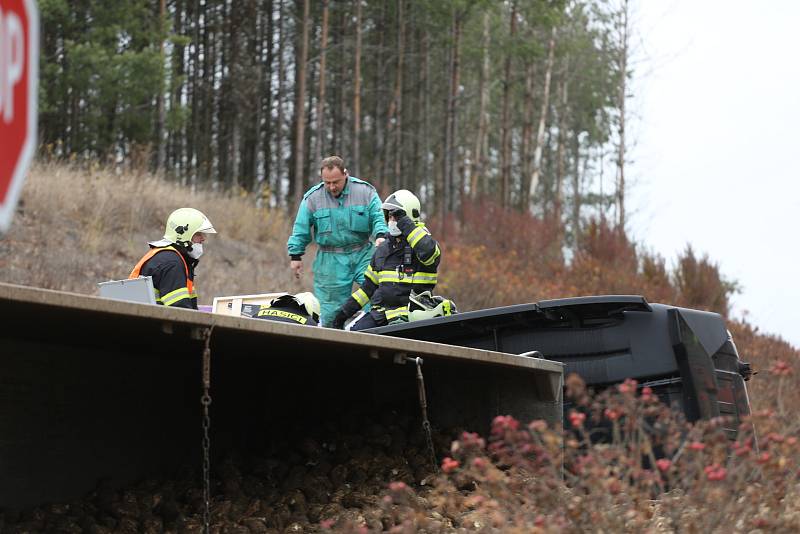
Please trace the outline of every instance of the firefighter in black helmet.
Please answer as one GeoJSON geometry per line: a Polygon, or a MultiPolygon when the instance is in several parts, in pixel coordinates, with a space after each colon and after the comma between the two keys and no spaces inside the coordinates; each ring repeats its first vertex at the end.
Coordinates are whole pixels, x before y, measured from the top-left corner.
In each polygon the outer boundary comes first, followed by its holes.
{"type": "Polygon", "coordinates": [[[360,330],[408,320],[409,296],[413,290],[418,293],[433,290],[437,282],[437,271],[441,256],[439,245],[420,219],[420,202],[414,194],[406,190],[398,190],[390,195],[382,205],[389,230],[388,238],[376,248],[370,264],[365,273],[364,283],[345,303],[336,314],[333,324],[334,328],[343,328],[346,320],[371,301],[371,309],[350,330],[360,330]]]}

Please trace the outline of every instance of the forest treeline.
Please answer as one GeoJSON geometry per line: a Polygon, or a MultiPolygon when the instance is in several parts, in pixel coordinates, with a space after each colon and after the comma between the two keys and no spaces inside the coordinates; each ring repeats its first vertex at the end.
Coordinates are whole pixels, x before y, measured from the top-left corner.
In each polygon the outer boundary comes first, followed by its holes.
{"type": "Polygon", "coordinates": [[[483,199],[563,223],[565,236],[574,235],[587,214],[608,214],[619,229],[625,226],[625,125],[630,35],[627,0],[217,0],[40,0],[43,25],[40,133],[44,154],[57,158],[100,160],[108,164],[146,167],[185,184],[251,191],[270,205],[292,207],[309,184],[317,181],[319,158],[332,153],[344,155],[352,174],[372,181],[383,190],[404,187],[418,192],[430,215],[459,214],[467,200],[483,199]]]}

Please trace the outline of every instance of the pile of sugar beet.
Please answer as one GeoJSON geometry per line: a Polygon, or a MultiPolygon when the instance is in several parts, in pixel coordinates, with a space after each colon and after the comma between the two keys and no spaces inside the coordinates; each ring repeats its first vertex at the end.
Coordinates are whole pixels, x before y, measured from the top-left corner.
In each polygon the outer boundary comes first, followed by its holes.
{"type": "MultiPolygon", "coordinates": [[[[402,482],[415,489],[416,509],[429,510],[426,522],[445,530],[452,529],[452,521],[436,512],[425,500],[434,476],[433,461],[420,418],[389,412],[380,414],[349,413],[310,429],[289,429],[254,450],[216,451],[212,465],[210,518],[211,532],[230,533],[326,532],[351,529],[373,532],[390,530],[399,521],[384,497],[391,482],[402,482]]],[[[102,481],[82,499],[70,503],[45,504],[33,509],[0,511],[0,532],[117,533],[202,532],[204,504],[201,465],[185,465],[166,476],[146,478],[121,487],[102,481]]],[[[432,436],[437,461],[441,463],[459,429],[434,429],[432,436]]]]}

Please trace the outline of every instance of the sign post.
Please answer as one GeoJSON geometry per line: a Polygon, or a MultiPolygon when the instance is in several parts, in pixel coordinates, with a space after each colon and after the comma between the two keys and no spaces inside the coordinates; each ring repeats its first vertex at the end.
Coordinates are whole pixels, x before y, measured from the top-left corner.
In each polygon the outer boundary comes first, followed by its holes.
{"type": "Polygon", "coordinates": [[[4,232],[9,228],[25,178],[37,144],[37,115],[39,40],[39,14],[35,0],[0,0],[0,232],[4,232]]]}

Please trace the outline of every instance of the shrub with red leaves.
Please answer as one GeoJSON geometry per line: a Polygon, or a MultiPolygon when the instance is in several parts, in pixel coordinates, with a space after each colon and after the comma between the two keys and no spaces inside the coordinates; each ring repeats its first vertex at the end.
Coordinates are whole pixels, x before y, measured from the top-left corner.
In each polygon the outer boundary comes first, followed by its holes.
{"type": "MultiPolygon", "coordinates": [[[[451,446],[452,456],[443,460],[441,473],[427,499],[430,509],[406,504],[395,510],[401,526],[413,522],[416,528],[429,528],[423,517],[442,517],[455,530],[536,532],[735,531],[743,525],[769,525],[770,529],[790,531],[800,528],[800,437],[786,434],[786,421],[771,411],[761,411],[746,417],[736,441],[730,441],[723,429],[728,422],[723,418],[688,425],[680,415],[654,399],[652,391],[638,390],[635,381],[629,381],[583,402],[590,412],[572,410],[567,417],[572,427],[562,430],[550,428],[544,421],[533,421],[526,425],[509,416],[495,417],[488,443],[467,431],[451,446]],[[607,439],[597,441],[592,432],[599,425],[612,428],[607,439]],[[761,433],[760,449],[754,449],[756,427],[761,433]]],[[[585,396],[585,389],[571,376],[572,391],[585,396]]]]}

